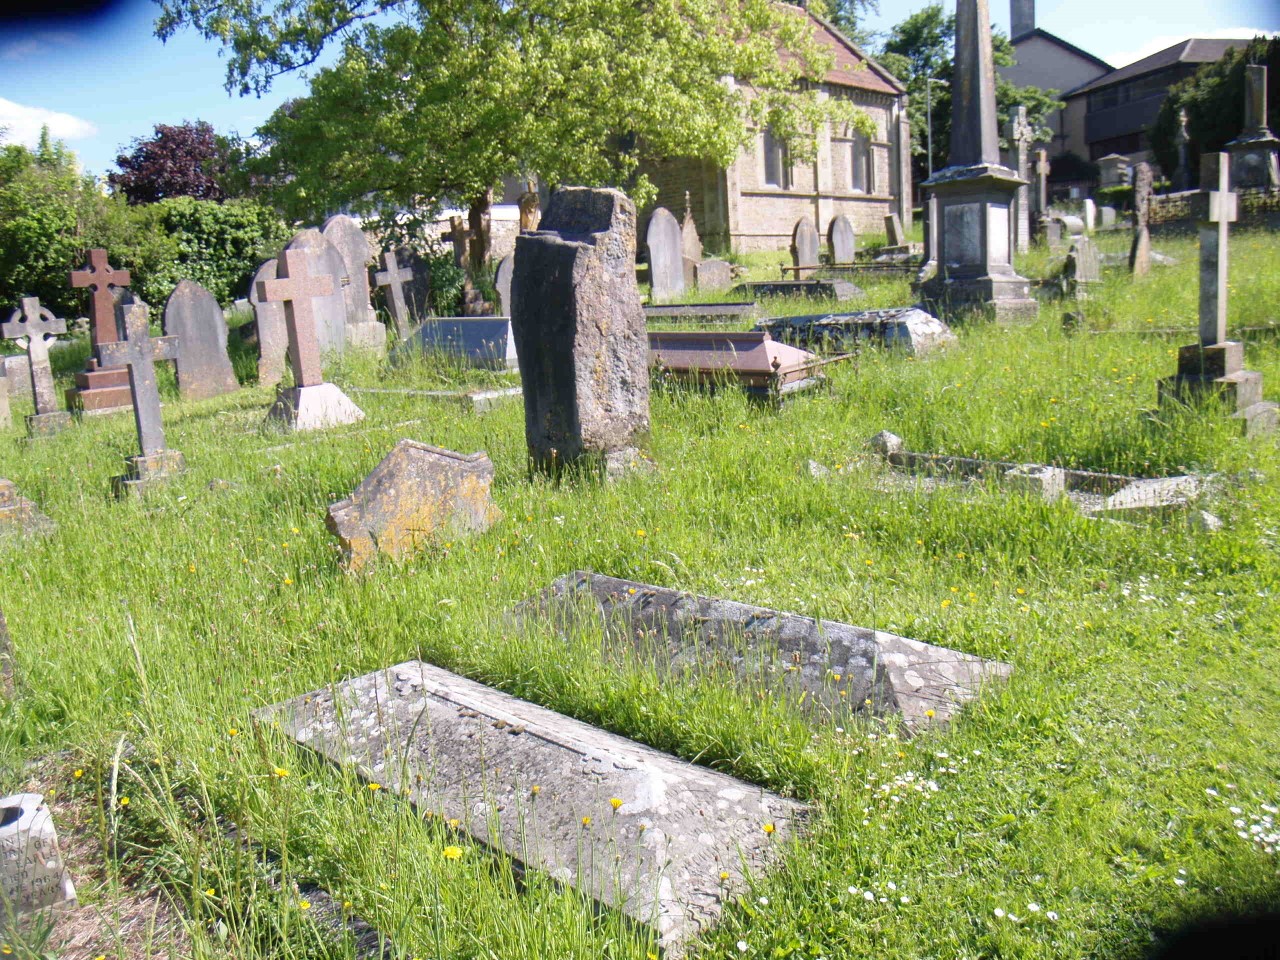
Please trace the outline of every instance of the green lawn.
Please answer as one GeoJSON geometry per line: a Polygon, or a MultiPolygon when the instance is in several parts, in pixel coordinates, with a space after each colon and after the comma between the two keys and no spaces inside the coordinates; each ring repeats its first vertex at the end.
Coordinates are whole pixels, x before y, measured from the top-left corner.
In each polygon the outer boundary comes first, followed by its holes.
{"type": "MultiPolygon", "coordinates": [[[[129,416],[90,420],[51,441],[28,447],[18,426],[0,435],[0,471],[60,524],[55,537],[6,546],[3,598],[19,671],[19,695],[0,705],[0,751],[7,785],[33,784],[88,815],[109,858],[103,882],[81,884],[82,899],[110,908],[119,890],[162,886],[185,920],[184,950],[199,957],[346,957],[352,948],[319,933],[305,891],[317,881],[392,940],[403,958],[644,958],[653,948],[642,933],[537,875],[518,880],[506,862],[252,726],[255,708],[416,656],[577,717],[813,803],[813,833],[726,913],[698,957],[1127,957],[1149,949],[1152,931],[1195,913],[1277,904],[1277,855],[1249,834],[1280,802],[1280,459],[1274,439],[1246,440],[1204,412],[1150,422],[1142,417],[1196,326],[1197,274],[1193,241],[1156,240],[1181,262],[1136,282],[1111,273],[1084,313],[1098,334],[1062,332],[1063,304],[1046,304],[1031,327],[965,326],[954,350],[919,360],[867,350],[855,366],[830,367],[831,388],[771,411],[731,391],[654,390],[652,453],[661,470],[608,486],[528,480],[520,403],[477,416],[443,401],[358,392],[359,386],[493,385],[500,376],[413,364],[388,373],[358,357],[329,372],[369,415],[362,425],[294,438],[260,431],[268,390],[184,405],[166,381],[166,433],[190,470],[144,503],[110,501],[110,479],[137,444],[129,416]],[[711,678],[674,683],[601,657],[592,638],[514,633],[502,611],[569,570],[584,569],[891,631],[1015,665],[1011,680],[966,709],[954,726],[907,739],[890,727],[810,727],[799,712],[711,678]],[[994,488],[967,498],[883,491],[865,471],[814,481],[805,463],[844,464],[881,428],[903,435],[910,449],[1152,475],[1195,469],[1227,475],[1211,509],[1227,526],[1208,534],[1179,521],[1116,525],[994,488]],[[412,561],[344,576],[323,516],[403,436],[493,458],[501,520],[487,534],[435,546],[412,561]],[[1147,326],[1185,328],[1182,339],[1135,336],[1147,326]],[[226,838],[230,822],[251,847],[226,838]]],[[[1276,237],[1240,231],[1232,240],[1232,326],[1275,322],[1280,290],[1276,237]]],[[[1263,336],[1246,353],[1280,400],[1280,350],[1263,336]]],[[[910,302],[905,280],[867,285],[870,305],[910,302]]],[[[127,948],[106,939],[96,953],[124,957],[127,948]]],[[[1047,258],[1033,253],[1023,268],[1042,275],[1047,258]]],[[[57,356],[64,378],[78,357],[57,356]]]]}

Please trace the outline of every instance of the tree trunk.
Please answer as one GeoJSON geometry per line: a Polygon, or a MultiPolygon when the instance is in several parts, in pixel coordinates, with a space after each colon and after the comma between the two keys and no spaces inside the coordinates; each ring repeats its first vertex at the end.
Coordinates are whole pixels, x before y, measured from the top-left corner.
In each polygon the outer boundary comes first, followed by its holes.
{"type": "Polygon", "coordinates": [[[471,200],[468,213],[469,237],[469,264],[468,273],[473,277],[477,275],[488,259],[490,247],[491,220],[490,213],[492,202],[492,189],[471,200]]]}

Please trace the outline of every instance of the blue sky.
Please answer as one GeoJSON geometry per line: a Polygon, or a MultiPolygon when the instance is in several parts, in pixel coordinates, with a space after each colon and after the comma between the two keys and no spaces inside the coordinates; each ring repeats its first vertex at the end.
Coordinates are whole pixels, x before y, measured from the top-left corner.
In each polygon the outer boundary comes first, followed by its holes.
{"type": "MultiPolygon", "coordinates": [[[[154,38],[153,23],[158,7],[149,0],[124,0],[112,15],[71,26],[55,22],[4,22],[0,30],[0,125],[9,127],[9,139],[32,143],[43,121],[79,155],[86,170],[101,175],[109,171],[120,148],[136,137],[149,135],[154,124],[199,119],[210,121],[221,132],[236,130],[247,136],[281,101],[306,92],[305,82],[293,77],[280,80],[264,98],[231,96],[224,91],[225,66],[216,47],[187,30],[165,44],[154,38]]],[[[1037,25],[1119,67],[1189,36],[1248,36],[1261,31],[1280,31],[1280,2],[1269,0],[1124,0],[1037,0],[1037,25]]],[[[881,13],[871,18],[870,27],[883,30],[926,4],[928,0],[881,0],[881,13]]],[[[992,22],[1008,31],[1008,0],[992,0],[992,22]]]]}

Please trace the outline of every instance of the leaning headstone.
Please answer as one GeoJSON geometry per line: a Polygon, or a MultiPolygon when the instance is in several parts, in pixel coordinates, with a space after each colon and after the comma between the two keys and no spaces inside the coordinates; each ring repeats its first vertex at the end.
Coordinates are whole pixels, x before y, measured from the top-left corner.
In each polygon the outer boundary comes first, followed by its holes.
{"type": "Polygon", "coordinates": [[[694,272],[698,289],[705,292],[715,292],[727,289],[733,284],[733,274],[731,265],[726,261],[720,259],[713,258],[699,261],[694,272]]]}
{"type": "Polygon", "coordinates": [[[398,263],[396,251],[388,250],[381,255],[382,269],[374,272],[374,280],[377,287],[386,290],[386,303],[396,328],[398,340],[404,341],[411,335],[413,327],[412,316],[405,294],[407,284],[411,284],[414,278],[413,270],[398,263]]]}
{"type": "Polygon", "coordinates": [[[856,250],[856,234],[851,221],[846,215],[841,214],[834,217],[831,221],[828,228],[828,244],[833,264],[837,265],[853,263],[856,250]]]}
{"type": "Polygon", "coordinates": [[[60,850],[52,816],[41,794],[23,793],[0,798],[0,915],[21,925],[23,918],[42,911],[76,906],[76,892],[60,850]]]}
{"type": "Polygon", "coordinates": [[[118,497],[127,494],[139,495],[183,470],[185,465],[182,453],[167,448],[164,434],[160,398],[154,371],[155,361],[176,359],[178,348],[177,337],[169,336],[152,339],[149,332],[148,310],[145,304],[137,303],[120,307],[125,340],[98,346],[104,362],[113,366],[127,366],[140,450],[140,455],[126,458],[126,473],[113,479],[113,487],[118,497]]]}
{"type": "Polygon", "coordinates": [[[332,292],[335,282],[329,275],[311,276],[309,272],[309,258],[305,249],[285,250],[279,261],[277,278],[260,281],[258,295],[262,301],[283,301],[289,340],[289,352],[295,386],[278,391],[277,398],[267,415],[267,421],[289,430],[304,431],[357,422],[365,417],[363,413],[336,385],[323,381],[314,309],[332,292]]]}
{"type": "Polygon", "coordinates": [[[796,279],[808,279],[812,276],[819,263],[819,252],[820,240],[817,231],[810,218],[802,216],[794,225],[790,247],[793,266],[797,268],[795,275],[796,279]]]}
{"type": "Polygon", "coordinates": [[[1280,187],[1280,142],[1268,127],[1267,112],[1267,66],[1263,64],[1247,64],[1245,68],[1245,97],[1244,122],[1240,136],[1226,144],[1231,158],[1231,185],[1233,190],[1252,189],[1275,189],[1280,187]]]}
{"type": "Polygon", "coordinates": [[[339,253],[345,266],[345,275],[340,277],[347,313],[345,340],[351,346],[373,350],[381,354],[386,353],[386,332],[371,306],[368,266],[375,254],[358,222],[349,216],[339,214],[328,218],[321,231],[323,237],[330,242],[339,253]]]}
{"type": "Polygon", "coordinates": [[[283,305],[278,302],[260,300],[259,291],[261,281],[277,277],[278,260],[273,258],[261,264],[252,279],[248,299],[254,310],[256,335],[259,350],[258,373],[258,386],[274,386],[282,380],[286,364],[289,343],[283,305]]]}
{"type": "Polygon", "coordinates": [[[658,207],[651,214],[647,228],[646,241],[651,290],[650,299],[656,303],[678,298],[685,293],[685,281],[683,261],[683,239],[679,223],[666,208],[658,207]]]}
{"type": "Polygon", "coordinates": [[[19,495],[13,482],[7,479],[0,478],[0,534],[22,537],[50,535],[56,528],[56,524],[38,508],[35,503],[19,495]]]}
{"type": "Polygon", "coordinates": [[[187,400],[201,400],[231,392],[240,388],[227,352],[227,326],[223,312],[213,295],[196,282],[184,278],[173,290],[164,309],[163,328],[167,336],[177,337],[176,377],[181,397],[187,400]]]}
{"type": "MultiPolygon", "coordinates": [[[[772,863],[779,843],[795,837],[808,811],[803,805],[717,771],[694,765],[417,660],[328,687],[258,713],[259,721],[274,724],[304,746],[382,786],[388,795],[405,797],[417,810],[441,817],[480,842],[642,923],[655,925],[660,951],[675,957],[748,888],[749,877],[772,863]]],[[[554,194],[546,216],[556,210],[554,194]]],[[[527,269],[523,248],[519,270],[527,269]]]]}
{"type": "MultiPolygon", "coordinates": [[[[32,438],[50,437],[72,423],[71,413],[58,409],[56,391],[49,359],[49,349],[53,336],[66,332],[66,321],[55,317],[48,309],[41,307],[37,298],[23,298],[21,309],[15,310],[0,328],[0,333],[5,339],[26,340],[28,375],[36,413],[25,418],[29,434],[32,438]]],[[[4,421],[8,419],[8,389],[4,393],[4,421]]]]}
{"type": "Polygon", "coordinates": [[[512,290],[514,310],[512,321],[524,390],[526,439],[532,466],[554,474],[567,464],[601,465],[610,475],[637,463],[650,426],[647,333],[634,270],[636,215],[634,204],[617,190],[570,187],[554,193],[538,232],[518,236],[512,290]]]}
{"type": "Polygon", "coordinates": [[[514,270],[514,252],[505,257],[500,261],[495,274],[495,284],[499,302],[497,306],[499,315],[509,317],[512,311],[511,298],[511,282],[514,270]]]}
{"type": "Polygon", "coordinates": [[[1149,225],[1150,202],[1153,188],[1153,172],[1149,163],[1142,161],[1135,165],[1133,177],[1134,181],[1134,234],[1129,257],[1130,272],[1135,276],[1144,276],[1149,272],[1151,263],[1151,249],[1149,225]]]}
{"type": "Polygon", "coordinates": [[[495,468],[485,452],[465,455],[406,439],[400,441],[355,490],[351,497],[330,506],[327,518],[328,529],[339,538],[347,571],[353,572],[362,568],[379,552],[397,561],[409,556],[434,537],[448,535],[451,539],[485,530],[501,516],[489,496],[495,468]]]}
{"type": "Polygon", "coordinates": [[[896,213],[891,213],[884,216],[884,223],[886,231],[887,245],[891,247],[900,247],[905,246],[907,242],[901,222],[896,213]]]}
{"type": "Polygon", "coordinates": [[[310,278],[326,277],[330,279],[329,294],[316,297],[311,312],[316,328],[317,346],[321,356],[327,353],[341,353],[346,346],[347,301],[342,289],[342,279],[346,272],[346,264],[340,252],[315,228],[307,228],[296,234],[284,249],[288,251],[301,251],[307,259],[306,270],[310,278]]]}

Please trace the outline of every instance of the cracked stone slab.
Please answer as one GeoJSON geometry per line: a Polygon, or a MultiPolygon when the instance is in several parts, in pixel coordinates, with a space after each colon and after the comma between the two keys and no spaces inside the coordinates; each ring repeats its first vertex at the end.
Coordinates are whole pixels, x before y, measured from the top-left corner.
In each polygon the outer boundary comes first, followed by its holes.
{"type": "Polygon", "coordinates": [[[667,956],[680,956],[685,945],[718,917],[724,901],[746,890],[747,875],[766,868],[780,845],[798,832],[808,812],[805,806],[719,772],[700,767],[424,663],[411,660],[260,711],[257,720],[273,724],[302,745],[407,799],[420,811],[458,821],[458,829],[639,922],[652,925],[667,956]]]}
{"type": "Polygon", "coordinates": [[[689,672],[723,667],[801,706],[813,719],[838,723],[855,714],[900,715],[911,728],[929,720],[946,722],[989,681],[1008,677],[1012,666],[889,633],[580,571],[558,578],[549,588],[519,605],[514,612],[517,617],[549,616],[560,628],[572,628],[581,616],[603,624],[608,640],[621,643],[665,672],[689,672]]]}

